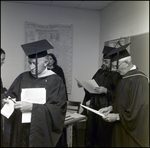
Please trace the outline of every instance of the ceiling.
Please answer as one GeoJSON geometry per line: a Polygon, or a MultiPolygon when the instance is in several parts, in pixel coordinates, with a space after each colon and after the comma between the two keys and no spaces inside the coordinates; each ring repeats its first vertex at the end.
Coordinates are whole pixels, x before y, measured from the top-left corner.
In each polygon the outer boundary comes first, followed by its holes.
{"type": "Polygon", "coordinates": [[[82,9],[86,9],[95,10],[99,11],[106,7],[108,5],[112,3],[114,1],[8,1],[6,2],[20,3],[25,4],[40,5],[48,6],[61,7],[71,8],[82,9]]]}

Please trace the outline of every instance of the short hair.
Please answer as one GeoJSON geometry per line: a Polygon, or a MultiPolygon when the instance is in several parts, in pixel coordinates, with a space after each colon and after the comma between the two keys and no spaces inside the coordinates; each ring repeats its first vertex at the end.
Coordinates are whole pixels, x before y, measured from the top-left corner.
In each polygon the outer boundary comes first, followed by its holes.
{"type": "Polygon", "coordinates": [[[5,54],[5,52],[1,47],[1,54],[5,54]]]}
{"type": "Polygon", "coordinates": [[[57,60],[54,54],[52,53],[47,54],[52,57],[54,61],[53,66],[56,66],[57,64],[57,60]]]}

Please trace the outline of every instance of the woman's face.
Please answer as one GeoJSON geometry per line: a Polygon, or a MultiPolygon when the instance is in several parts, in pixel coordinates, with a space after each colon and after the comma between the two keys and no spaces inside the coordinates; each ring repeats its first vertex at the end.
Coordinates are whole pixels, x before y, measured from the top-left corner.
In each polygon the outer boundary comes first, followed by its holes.
{"type": "Polygon", "coordinates": [[[1,65],[3,65],[5,61],[5,54],[2,53],[1,56],[1,65]]]}
{"type": "Polygon", "coordinates": [[[53,58],[49,55],[49,61],[48,66],[53,66],[54,62],[53,58]]]}

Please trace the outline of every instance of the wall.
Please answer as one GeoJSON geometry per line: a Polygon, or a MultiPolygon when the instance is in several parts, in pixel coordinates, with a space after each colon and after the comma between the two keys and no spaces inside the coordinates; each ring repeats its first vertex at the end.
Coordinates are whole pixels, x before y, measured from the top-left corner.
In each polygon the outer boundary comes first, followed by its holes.
{"type": "Polygon", "coordinates": [[[130,49],[130,53],[132,57],[132,61],[135,65],[136,64],[137,67],[149,77],[149,33],[145,33],[147,34],[144,34],[136,36],[131,36],[130,41],[131,42],[130,49]]]}
{"type": "Polygon", "coordinates": [[[4,86],[8,88],[12,82],[20,73],[24,71],[24,65],[25,55],[20,45],[25,43],[25,21],[32,22],[44,25],[53,24],[73,24],[73,49],[72,80],[72,92],[69,96],[69,100],[73,100],[82,101],[84,96],[84,92],[82,88],[78,88],[74,77],[85,80],[90,79],[94,74],[98,67],[99,40],[100,24],[100,15],[99,11],[85,10],[75,9],[69,8],[71,9],[57,7],[43,6],[25,4],[21,4],[9,2],[2,1],[1,4],[1,46],[6,52],[6,59],[5,63],[2,67],[1,75],[3,80],[4,86]]]}
{"type": "MultiPolygon", "coordinates": [[[[99,60],[101,61],[102,56],[101,54],[103,46],[103,43],[106,41],[123,37],[131,36],[141,34],[150,32],[149,31],[149,1],[115,1],[115,2],[111,4],[107,7],[102,10],[100,16],[101,14],[100,21],[100,49],[99,60]]],[[[139,58],[138,55],[137,58],[139,58]]]]}

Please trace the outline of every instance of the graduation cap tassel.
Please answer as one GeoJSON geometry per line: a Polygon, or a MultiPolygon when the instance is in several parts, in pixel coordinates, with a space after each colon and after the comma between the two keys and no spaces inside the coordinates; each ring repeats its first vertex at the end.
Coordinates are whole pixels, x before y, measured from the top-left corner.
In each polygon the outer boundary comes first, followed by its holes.
{"type": "Polygon", "coordinates": [[[36,54],[36,78],[38,78],[38,69],[37,56],[37,52],[36,54]]]}
{"type": "Polygon", "coordinates": [[[112,61],[110,57],[110,72],[112,68],[112,61]]]}
{"type": "Polygon", "coordinates": [[[119,57],[119,51],[117,49],[117,71],[118,69],[119,57]]]}
{"type": "Polygon", "coordinates": [[[119,42],[119,40],[114,47],[115,49],[116,47],[119,42]]]}
{"type": "Polygon", "coordinates": [[[121,47],[122,46],[119,40],[118,43],[120,46],[121,47]]]}
{"type": "MultiPolygon", "coordinates": [[[[117,69],[118,71],[119,59],[119,50],[117,53],[117,69]]],[[[119,40],[118,43],[120,46],[121,48],[122,46],[120,42],[119,40]]]]}
{"type": "Polygon", "coordinates": [[[37,64],[38,66],[37,58],[38,58],[37,54],[37,50],[36,46],[37,48],[36,44],[34,49],[36,54],[36,78],[38,78],[38,67],[37,64]]]}

